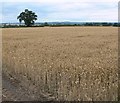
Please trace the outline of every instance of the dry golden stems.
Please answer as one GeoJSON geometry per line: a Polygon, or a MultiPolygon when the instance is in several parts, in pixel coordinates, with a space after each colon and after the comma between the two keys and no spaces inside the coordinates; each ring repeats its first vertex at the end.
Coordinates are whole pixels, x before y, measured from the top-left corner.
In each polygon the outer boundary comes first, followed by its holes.
{"type": "Polygon", "coordinates": [[[49,93],[45,95],[50,95],[50,94],[54,96],[56,100],[82,100],[86,101],[93,100],[99,101],[100,100],[104,101],[105,100],[111,101],[112,100],[117,100],[117,90],[118,86],[117,83],[118,79],[117,62],[117,28],[109,27],[53,27],[49,28],[48,26],[44,28],[19,28],[3,29],[3,68],[7,66],[6,71],[11,73],[11,75],[18,75],[14,78],[19,78],[23,76],[27,77],[31,82],[31,83],[35,84],[38,90],[38,93],[42,91],[42,92],[49,93]]]}

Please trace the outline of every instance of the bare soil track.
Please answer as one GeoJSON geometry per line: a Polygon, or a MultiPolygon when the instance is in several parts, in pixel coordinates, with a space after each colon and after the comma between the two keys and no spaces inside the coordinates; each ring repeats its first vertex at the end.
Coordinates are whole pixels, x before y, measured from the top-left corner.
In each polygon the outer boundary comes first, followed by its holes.
{"type": "MultiPolygon", "coordinates": [[[[52,101],[52,98],[51,97],[47,97],[47,95],[45,94],[40,93],[42,94],[38,96],[40,97],[36,96],[37,95],[33,93],[35,92],[31,90],[30,92],[28,89],[27,87],[26,89],[25,85],[24,87],[21,82],[10,75],[8,73],[7,75],[3,73],[2,78],[2,101],[29,101],[27,100],[31,101],[35,101],[35,100],[37,101],[39,97],[39,102],[40,101],[52,101]]],[[[27,82],[26,83],[27,85],[27,82]]]]}

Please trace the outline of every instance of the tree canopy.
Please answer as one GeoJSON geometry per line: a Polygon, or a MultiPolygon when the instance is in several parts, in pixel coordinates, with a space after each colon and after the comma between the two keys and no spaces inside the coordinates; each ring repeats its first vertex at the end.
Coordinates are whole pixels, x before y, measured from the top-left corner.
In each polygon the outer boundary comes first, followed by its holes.
{"type": "Polygon", "coordinates": [[[34,12],[30,11],[27,9],[25,9],[25,11],[20,13],[20,15],[16,18],[19,19],[20,24],[23,20],[25,24],[27,26],[32,26],[35,22],[36,19],[37,21],[37,16],[34,12]]]}

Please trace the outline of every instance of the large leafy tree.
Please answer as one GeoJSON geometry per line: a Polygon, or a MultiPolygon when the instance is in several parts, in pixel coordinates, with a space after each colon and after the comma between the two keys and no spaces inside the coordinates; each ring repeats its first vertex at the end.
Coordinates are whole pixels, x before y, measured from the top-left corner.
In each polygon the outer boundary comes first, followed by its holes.
{"type": "Polygon", "coordinates": [[[27,9],[25,9],[25,11],[20,13],[20,15],[16,18],[19,19],[20,24],[23,20],[24,21],[26,26],[32,26],[34,23],[36,19],[37,21],[37,16],[34,12],[30,11],[27,9]]]}

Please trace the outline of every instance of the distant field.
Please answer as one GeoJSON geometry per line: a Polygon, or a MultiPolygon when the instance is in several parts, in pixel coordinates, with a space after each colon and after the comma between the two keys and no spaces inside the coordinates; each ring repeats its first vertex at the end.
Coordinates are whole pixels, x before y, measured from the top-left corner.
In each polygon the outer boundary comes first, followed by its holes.
{"type": "MultiPolygon", "coordinates": [[[[35,85],[35,96],[39,98],[39,93],[45,93],[50,95],[56,100],[65,100],[74,101],[72,100],[81,101],[101,101],[99,100],[106,101],[114,101],[118,99],[118,71],[117,67],[118,49],[118,28],[112,27],[45,27],[39,28],[4,28],[2,32],[3,32],[3,71],[5,74],[9,73],[17,79],[24,81],[25,77],[27,79],[31,82],[30,83],[35,85]]],[[[25,82],[23,82],[23,85],[28,85],[25,82]]],[[[26,87],[29,88],[30,86],[26,87]]]]}

